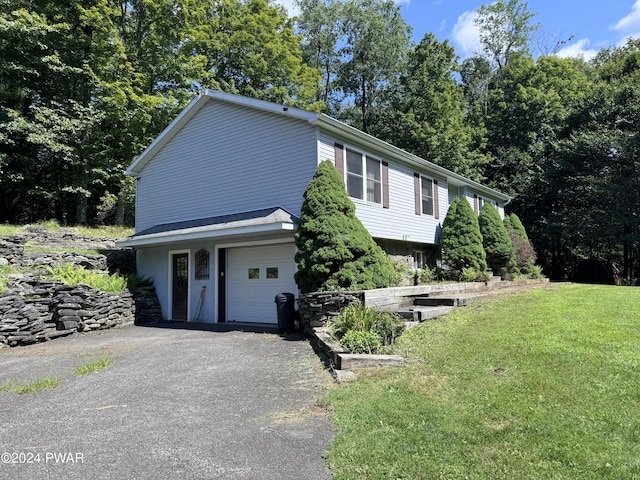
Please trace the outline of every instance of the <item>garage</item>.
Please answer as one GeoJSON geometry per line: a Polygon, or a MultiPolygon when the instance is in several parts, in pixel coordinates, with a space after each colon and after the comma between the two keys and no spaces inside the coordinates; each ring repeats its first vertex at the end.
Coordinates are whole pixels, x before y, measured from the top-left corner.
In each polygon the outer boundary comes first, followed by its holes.
{"type": "Polygon", "coordinates": [[[297,268],[294,260],[295,248],[293,243],[255,247],[240,247],[227,249],[226,300],[226,322],[241,322],[277,324],[277,313],[274,298],[279,293],[288,292],[296,294],[297,290],[294,277],[297,268]]]}

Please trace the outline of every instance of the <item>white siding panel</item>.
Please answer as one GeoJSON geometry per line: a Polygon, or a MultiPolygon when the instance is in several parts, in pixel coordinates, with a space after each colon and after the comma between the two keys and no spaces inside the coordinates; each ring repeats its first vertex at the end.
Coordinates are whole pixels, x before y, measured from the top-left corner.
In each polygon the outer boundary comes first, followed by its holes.
{"type": "Polygon", "coordinates": [[[136,230],[140,231],[154,225],[280,206],[296,215],[300,214],[303,193],[317,166],[315,128],[306,122],[222,102],[210,101],[165,146],[142,170],[137,188],[137,201],[136,230]]]}
{"type": "Polygon", "coordinates": [[[335,163],[335,141],[321,134],[318,149],[318,164],[325,160],[330,160],[335,163]]]}
{"type": "MultiPolygon", "coordinates": [[[[380,238],[432,244],[437,242],[439,235],[439,228],[448,208],[447,199],[447,184],[444,179],[438,178],[438,189],[440,218],[436,220],[434,216],[415,214],[414,193],[414,171],[396,163],[384,156],[360,146],[354,146],[359,150],[372,155],[379,159],[389,162],[389,208],[385,209],[379,204],[370,203],[356,199],[352,199],[356,207],[356,214],[373,237],[380,238]]],[[[320,135],[318,150],[319,154],[318,158],[319,162],[328,157],[333,160],[335,142],[341,144],[345,142],[327,135],[320,135]]]]}
{"type": "MultiPolygon", "coordinates": [[[[377,205],[355,200],[357,215],[373,237],[432,244],[436,243],[440,224],[444,217],[446,202],[440,201],[440,219],[427,215],[416,215],[414,197],[414,174],[412,170],[396,164],[389,163],[389,209],[383,209],[381,205],[377,205]]],[[[446,199],[446,182],[439,180],[439,199],[446,199]]]]}

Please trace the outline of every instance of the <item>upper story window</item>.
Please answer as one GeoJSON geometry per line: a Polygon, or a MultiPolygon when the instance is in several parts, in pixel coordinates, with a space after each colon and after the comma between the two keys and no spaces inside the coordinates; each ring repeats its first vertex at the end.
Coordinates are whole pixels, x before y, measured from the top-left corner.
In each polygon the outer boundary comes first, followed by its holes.
{"type": "Polygon", "coordinates": [[[348,149],[346,150],[346,182],[348,195],[353,198],[365,200],[369,202],[382,204],[382,184],[381,161],[372,157],[368,157],[358,152],[348,149]]]}
{"type": "Polygon", "coordinates": [[[367,186],[367,201],[377,203],[382,203],[382,190],[381,167],[381,162],[378,160],[367,156],[366,164],[367,186]]]}
{"type": "Polygon", "coordinates": [[[415,215],[429,215],[434,217],[435,219],[439,219],[439,213],[440,209],[439,205],[438,188],[438,181],[432,178],[422,176],[419,172],[414,172],[414,189],[415,211],[415,215]]]}
{"type": "Polygon", "coordinates": [[[347,149],[347,175],[346,173],[347,181],[347,191],[349,196],[354,198],[363,199],[363,169],[362,154],[347,149]]]}
{"type": "Polygon", "coordinates": [[[433,215],[434,211],[433,181],[432,179],[425,177],[421,177],[422,208],[422,214],[433,215]]]}

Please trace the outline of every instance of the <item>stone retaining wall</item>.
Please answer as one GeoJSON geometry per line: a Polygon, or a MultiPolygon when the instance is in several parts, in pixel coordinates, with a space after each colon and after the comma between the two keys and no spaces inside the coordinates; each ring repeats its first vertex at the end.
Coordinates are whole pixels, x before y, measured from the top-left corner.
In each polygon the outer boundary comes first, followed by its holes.
{"type": "Polygon", "coordinates": [[[361,303],[379,310],[394,311],[411,306],[415,296],[439,295],[458,293],[484,292],[494,290],[506,289],[510,287],[548,283],[548,279],[536,280],[508,281],[438,284],[434,284],[405,287],[395,287],[361,291],[343,292],[318,292],[300,295],[297,301],[301,327],[306,332],[310,332],[317,327],[323,327],[330,318],[338,315],[343,308],[354,303],[361,303]]]}
{"type": "Polygon", "coordinates": [[[318,292],[300,295],[297,301],[300,320],[300,326],[303,331],[310,332],[316,327],[324,326],[327,321],[332,317],[337,316],[343,308],[355,303],[360,303],[364,301],[364,291],[356,291],[354,292],[318,292]]]}
{"type": "Polygon", "coordinates": [[[144,324],[162,319],[161,308],[153,287],[136,288],[117,294],[101,292],[86,285],[69,286],[47,278],[48,271],[42,267],[70,263],[92,270],[117,270],[125,274],[133,273],[135,266],[135,256],[133,250],[115,250],[107,255],[92,255],[55,251],[59,248],[105,249],[114,248],[113,240],[85,238],[67,234],[57,236],[44,232],[38,232],[18,235],[14,237],[0,237],[0,265],[20,266],[19,273],[9,275],[8,290],[0,295],[0,347],[27,345],[81,332],[100,330],[133,323],[144,324]],[[43,253],[24,251],[27,242],[44,245],[54,251],[43,253]]]}
{"type": "Polygon", "coordinates": [[[108,329],[117,326],[135,323],[142,324],[161,318],[161,309],[153,287],[143,287],[117,294],[111,294],[98,291],[86,285],[67,286],[58,282],[32,280],[21,283],[22,289],[12,290],[0,296],[0,346],[21,346],[45,341],[79,332],[108,329]]]}

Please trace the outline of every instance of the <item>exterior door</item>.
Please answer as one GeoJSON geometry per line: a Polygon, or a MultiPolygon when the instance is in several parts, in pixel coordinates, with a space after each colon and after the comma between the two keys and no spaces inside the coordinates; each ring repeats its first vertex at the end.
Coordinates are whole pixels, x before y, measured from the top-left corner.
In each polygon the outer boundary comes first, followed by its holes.
{"type": "Polygon", "coordinates": [[[172,320],[188,321],[188,290],[189,268],[189,257],[188,253],[172,254],[172,320]]]}

